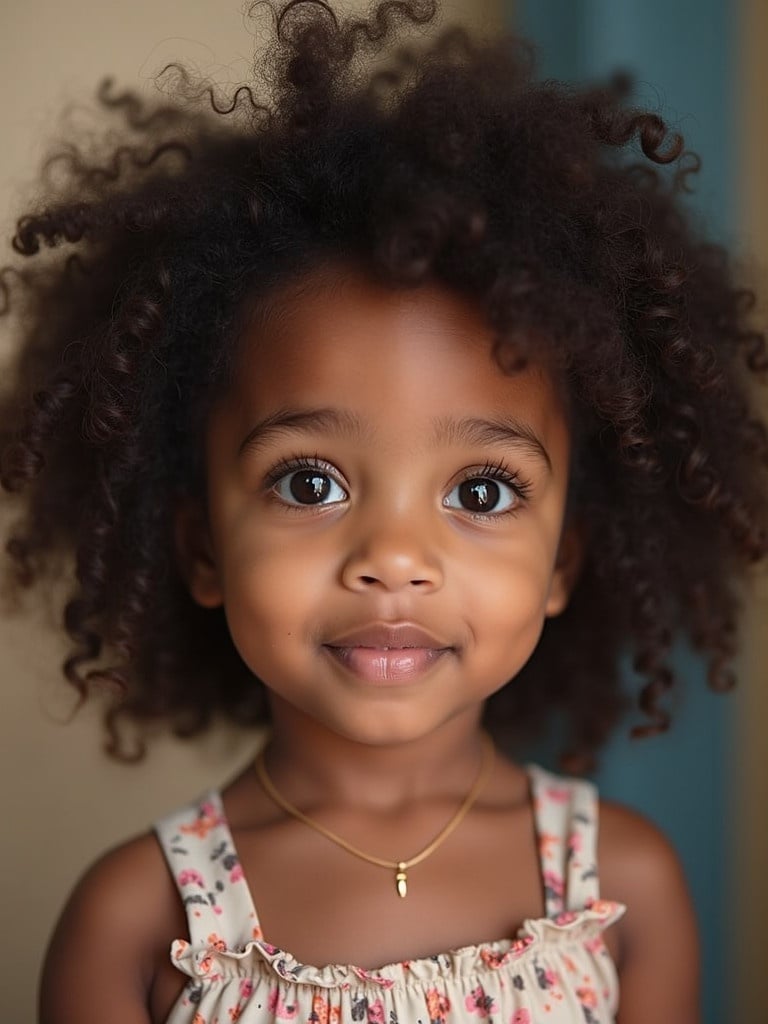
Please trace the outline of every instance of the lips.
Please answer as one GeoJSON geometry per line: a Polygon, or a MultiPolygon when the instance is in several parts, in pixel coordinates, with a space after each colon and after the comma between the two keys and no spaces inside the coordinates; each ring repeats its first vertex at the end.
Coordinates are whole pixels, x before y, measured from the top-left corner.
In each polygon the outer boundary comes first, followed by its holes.
{"type": "Polygon", "coordinates": [[[364,626],[339,635],[323,645],[326,651],[354,675],[367,682],[378,683],[403,683],[416,680],[428,671],[435,663],[453,650],[452,646],[440,638],[422,628],[409,623],[397,624],[378,623],[364,626]]]}
{"type": "Polygon", "coordinates": [[[417,648],[448,649],[451,645],[422,628],[409,623],[396,624],[374,623],[352,630],[326,642],[327,647],[343,647],[354,646],[376,648],[417,648]]]}

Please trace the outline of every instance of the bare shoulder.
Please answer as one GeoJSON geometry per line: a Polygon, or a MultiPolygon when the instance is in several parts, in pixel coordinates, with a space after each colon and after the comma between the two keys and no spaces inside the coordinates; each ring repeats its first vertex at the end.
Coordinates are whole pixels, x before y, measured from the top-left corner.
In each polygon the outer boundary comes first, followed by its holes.
{"type": "Polygon", "coordinates": [[[96,1024],[108,1019],[114,1024],[144,1024],[149,1021],[148,996],[162,949],[166,953],[178,922],[179,902],[161,850],[154,834],[148,833],[108,851],[87,870],[76,885],[61,914],[48,949],[42,976],[40,1006],[42,1024],[96,1024]]]}
{"type": "Polygon", "coordinates": [[[685,879],[678,855],[669,841],[658,827],[642,815],[622,805],[607,801],[601,801],[600,808],[598,850],[602,886],[607,896],[616,891],[618,898],[627,903],[636,899],[654,899],[662,895],[673,895],[676,890],[685,890],[685,879]]]}
{"type": "Polygon", "coordinates": [[[696,920],[682,865],[674,848],[658,827],[641,815],[623,806],[601,801],[598,849],[602,894],[627,905],[627,913],[619,924],[619,968],[621,984],[621,1024],[650,1019],[674,1020],[680,1024],[692,1024],[700,1020],[699,1001],[699,952],[696,920]]]}

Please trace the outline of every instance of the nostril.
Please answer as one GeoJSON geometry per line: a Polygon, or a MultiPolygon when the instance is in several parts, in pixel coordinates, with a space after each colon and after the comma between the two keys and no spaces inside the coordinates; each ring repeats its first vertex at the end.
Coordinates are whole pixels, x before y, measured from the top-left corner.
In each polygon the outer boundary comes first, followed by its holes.
{"type": "Polygon", "coordinates": [[[390,555],[378,558],[379,565],[375,557],[366,554],[352,556],[342,568],[340,578],[345,587],[352,590],[372,592],[380,589],[393,592],[405,589],[413,591],[417,588],[426,592],[440,587],[442,582],[442,573],[436,566],[433,572],[426,561],[415,557],[397,558],[390,555]]]}
{"type": "MultiPolygon", "coordinates": [[[[360,582],[368,586],[377,584],[383,581],[379,577],[371,575],[362,574],[358,577],[360,582]]],[[[430,584],[430,580],[426,578],[417,578],[408,580],[409,585],[414,586],[422,586],[430,584]]]]}

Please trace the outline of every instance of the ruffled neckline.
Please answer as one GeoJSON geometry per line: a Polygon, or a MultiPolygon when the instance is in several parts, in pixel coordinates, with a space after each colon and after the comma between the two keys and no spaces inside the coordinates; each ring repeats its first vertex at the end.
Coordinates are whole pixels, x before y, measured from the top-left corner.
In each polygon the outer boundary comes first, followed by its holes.
{"type": "Polygon", "coordinates": [[[551,918],[526,919],[514,938],[467,946],[431,956],[408,961],[396,962],[371,970],[352,965],[333,964],[317,966],[302,963],[289,953],[260,938],[253,939],[240,949],[228,949],[220,939],[202,947],[194,947],[186,940],[178,939],[172,945],[171,958],[179,969],[198,981],[218,982],[234,977],[250,977],[259,969],[284,982],[329,989],[359,987],[386,990],[400,985],[429,983],[447,976],[466,977],[495,971],[512,963],[522,963],[552,949],[569,945],[602,944],[602,932],[625,914],[625,904],[599,898],[580,911],[565,911],[551,918]]]}

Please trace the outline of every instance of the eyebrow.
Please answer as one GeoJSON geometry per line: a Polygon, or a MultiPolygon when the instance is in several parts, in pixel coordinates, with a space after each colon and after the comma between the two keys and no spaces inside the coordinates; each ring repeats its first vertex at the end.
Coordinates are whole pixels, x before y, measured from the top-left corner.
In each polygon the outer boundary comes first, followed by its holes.
{"type": "Polygon", "coordinates": [[[354,440],[360,440],[364,438],[366,431],[360,418],[351,412],[329,408],[301,410],[283,408],[262,419],[251,429],[240,445],[237,455],[257,451],[282,434],[306,431],[317,431],[349,437],[354,440]]]}
{"type": "Polygon", "coordinates": [[[456,420],[446,418],[438,420],[435,426],[435,439],[445,444],[454,443],[462,443],[472,446],[500,445],[519,449],[539,459],[551,472],[552,466],[550,457],[543,443],[529,425],[521,422],[512,417],[505,417],[498,419],[468,418],[456,420]]]}
{"type": "MultiPolygon", "coordinates": [[[[366,440],[370,433],[357,415],[349,411],[332,408],[324,408],[300,410],[284,408],[273,413],[258,422],[249,432],[240,445],[238,455],[259,450],[283,434],[307,431],[318,431],[361,441],[366,440]]],[[[551,471],[551,461],[545,446],[530,426],[511,417],[504,417],[499,419],[467,418],[462,419],[442,418],[435,421],[433,438],[438,445],[463,444],[480,447],[491,445],[517,448],[537,458],[551,471]]]]}

